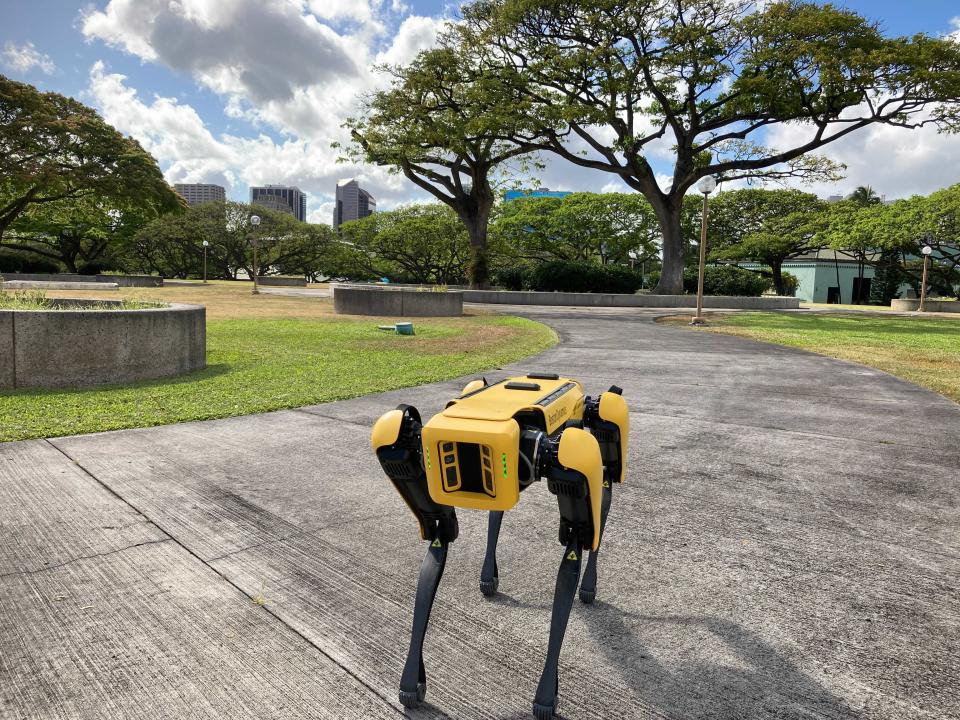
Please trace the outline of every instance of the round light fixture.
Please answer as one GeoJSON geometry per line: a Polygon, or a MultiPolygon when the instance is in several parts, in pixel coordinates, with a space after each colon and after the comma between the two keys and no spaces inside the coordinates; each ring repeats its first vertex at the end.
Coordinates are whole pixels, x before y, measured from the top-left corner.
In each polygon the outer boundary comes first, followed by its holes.
{"type": "Polygon", "coordinates": [[[697,190],[704,195],[712,193],[717,187],[717,180],[712,176],[709,175],[702,178],[697,184],[697,190]]]}
{"type": "Polygon", "coordinates": [[[927,245],[923,247],[921,251],[923,255],[928,256],[932,255],[933,249],[931,246],[927,245]]]}
{"type": "Polygon", "coordinates": [[[252,215],[250,218],[250,224],[255,227],[260,225],[261,219],[258,215],[252,215]]]}

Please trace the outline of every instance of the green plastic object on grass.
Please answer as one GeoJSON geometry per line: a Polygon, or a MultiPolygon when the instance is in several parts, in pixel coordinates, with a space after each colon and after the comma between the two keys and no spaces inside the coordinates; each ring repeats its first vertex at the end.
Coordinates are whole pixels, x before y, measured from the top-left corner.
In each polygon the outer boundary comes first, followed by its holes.
{"type": "Polygon", "coordinates": [[[402,323],[397,323],[394,325],[382,325],[378,326],[378,329],[383,330],[391,330],[401,335],[415,335],[413,324],[409,322],[404,322],[402,323]]]}

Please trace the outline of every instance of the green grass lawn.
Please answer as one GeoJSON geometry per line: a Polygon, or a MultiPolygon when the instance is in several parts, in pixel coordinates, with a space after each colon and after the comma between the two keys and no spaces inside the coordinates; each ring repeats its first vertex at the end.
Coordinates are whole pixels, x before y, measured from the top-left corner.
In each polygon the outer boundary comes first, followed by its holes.
{"type": "MultiPolygon", "coordinates": [[[[735,335],[802,349],[871,366],[936,391],[960,403],[960,319],[905,317],[901,316],[879,317],[866,315],[775,313],[737,313],[725,315],[709,314],[706,331],[735,335]]],[[[689,316],[675,321],[689,323],[689,316]]]]}
{"type": "MultiPolygon", "coordinates": [[[[70,391],[28,390],[0,393],[0,441],[57,436],[233,416],[313,404],[476,373],[543,350],[557,342],[554,332],[545,326],[525,319],[495,316],[415,320],[416,336],[406,337],[375,330],[380,319],[347,319],[320,315],[316,317],[253,317],[207,320],[207,369],[173,379],[148,381],[131,385],[70,391]]],[[[289,300],[276,299],[277,307],[289,300]]]]}

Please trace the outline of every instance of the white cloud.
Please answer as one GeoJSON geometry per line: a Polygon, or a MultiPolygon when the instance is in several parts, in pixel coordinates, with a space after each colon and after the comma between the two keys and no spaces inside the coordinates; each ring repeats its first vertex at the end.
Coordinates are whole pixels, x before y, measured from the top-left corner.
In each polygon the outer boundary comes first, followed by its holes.
{"type": "Polygon", "coordinates": [[[137,139],[163,165],[168,182],[213,182],[225,185],[233,198],[246,199],[246,186],[269,183],[296,185],[309,194],[308,209],[310,217],[315,221],[330,222],[329,200],[338,177],[357,176],[378,199],[383,199],[387,207],[410,195],[405,181],[381,168],[370,168],[336,164],[336,153],[327,142],[315,142],[292,137],[276,143],[270,136],[242,137],[226,133],[214,136],[193,107],[174,98],[157,96],[150,101],[144,101],[121,74],[109,73],[101,61],[91,67],[87,92],[101,111],[107,122],[137,139]]]}
{"type": "Polygon", "coordinates": [[[385,64],[400,65],[408,63],[420,52],[434,46],[438,35],[447,24],[443,19],[420,16],[408,16],[401,24],[389,48],[376,56],[377,64],[385,64]]]}
{"type": "MultiPolygon", "coordinates": [[[[845,179],[839,183],[816,183],[797,186],[820,195],[845,194],[860,185],[870,186],[879,194],[891,199],[929,193],[960,181],[956,168],[960,165],[960,138],[954,135],[940,133],[932,126],[912,130],[879,124],[870,126],[823,147],[819,152],[834,161],[846,165],[845,179]]],[[[780,125],[768,135],[768,144],[773,147],[788,148],[802,144],[812,131],[803,125],[780,125]]]]}
{"type": "Polygon", "coordinates": [[[950,33],[946,36],[956,41],[960,43],[960,16],[951,19],[950,24],[955,29],[950,33]]]}
{"type": "Polygon", "coordinates": [[[37,51],[33,43],[29,41],[18,47],[14,42],[7,42],[2,52],[3,64],[8,67],[18,72],[25,73],[35,68],[48,75],[54,74],[56,68],[54,63],[49,55],[37,51]]]}

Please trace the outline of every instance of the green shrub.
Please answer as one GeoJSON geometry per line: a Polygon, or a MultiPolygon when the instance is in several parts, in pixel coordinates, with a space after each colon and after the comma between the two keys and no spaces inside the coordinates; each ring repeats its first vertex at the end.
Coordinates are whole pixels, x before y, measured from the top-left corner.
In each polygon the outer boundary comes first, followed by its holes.
{"type": "Polygon", "coordinates": [[[792,297],[796,296],[796,294],[799,284],[799,278],[796,276],[788,272],[782,272],[782,277],[784,288],[784,292],[785,296],[792,297]]]}
{"type": "MultiPolygon", "coordinates": [[[[705,267],[704,280],[704,294],[716,296],[736,296],[759,297],[769,288],[769,280],[757,273],[730,265],[712,265],[705,267]]],[[[698,271],[696,267],[689,267],[684,270],[683,280],[685,292],[693,294],[697,293],[698,271]]]]}
{"type": "Polygon", "coordinates": [[[517,291],[525,289],[529,286],[530,275],[529,270],[526,266],[520,265],[503,268],[494,273],[493,278],[494,285],[510,290],[517,291]]]}
{"type": "Polygon", "coordinates": [[[57,273],[61,271],[57,264],[49,260],[41,258],[32,258],[31,256],[18,252],[4,250],[0,252],[0,273],[57,273]]]}
{"type": "Polygon", "coordinates": [[[590,263],[556,260],[543,263],[535,267],[530,274],[529,284],[532,289],[541,291],[621,293],[634,294],[642,285],[642,275],[638,272],[626,267],[611,265],[598,265],[590,263]]]}

